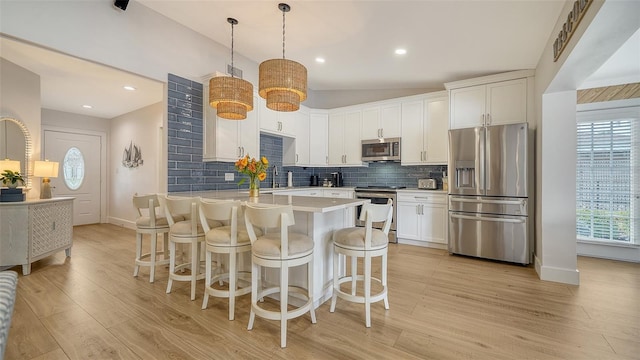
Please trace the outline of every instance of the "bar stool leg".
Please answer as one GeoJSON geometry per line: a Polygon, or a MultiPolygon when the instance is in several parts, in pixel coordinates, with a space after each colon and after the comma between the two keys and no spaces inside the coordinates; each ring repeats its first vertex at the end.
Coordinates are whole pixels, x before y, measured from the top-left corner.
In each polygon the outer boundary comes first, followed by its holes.
{"type": "Polygon", "coordinates": [[[172,277],[175,271],[176,251],[176,243],[172,241],[169,244],[170,257],[169,274],[168,282],[167,286],[166,293],[171,293],[172,285],[173,280],[172,277]]]}
{"type": "Polygon", "coordinates": [[[366,319],[366,327],[371,327],[371,312],[370,308],[371,300],[371,256],[369,252],[366,252],[364,259],[364,270],[365,274],[364,279],[365,315],[366,319]]]}
{"type": "Polygon", "coordinates": [[[156,254],[157,244],[157,234],[158,233],[154,232],[150,235],[150,242],[151,240],[150,249],[150,256],[149,254],[150,260],[149,258],[150,264],[150,283],[154,283],[155,273],[156,254]]]}
{"type": "Polygon", "coordinates": [[[355,296],[356,295],[357,279],[357,257],[355,256],[351,256],[351,267],[352,285],[351,294],[355,296]]]}
{"type": "Polygon", "coordinates": [[[140,233],[136,233],[136,255],[134,271],[133,276],[136,277],[138,276],[140,266],[137,262],[141,259],[142,249],[142,234],[140,233]]]}
{"type": "Polygon", "coordinates": [[[209,295],[208,290],[211,284],[212,274],[211,268],[212,262],[212,253],[208,251],[206,251],[205,258],[206,263],[205,274],[205,288],[203,301],[201,309],[203,310],[207,308],[209,295]]]}
{"type": "Polygon", "coordinates": [[[257,304],[258,297],[258,293],[260,289],[258,282],[260,267],[256,264],[252,262],[252,279],[251,304],[251,308],[249,321],[247,329],[252,330],[255,318],[255,313],[253,308],[254,304],[257,304]]]}
{"type": "Polygon", "coordinates": [[[281,347],[286,348],[287,323],[288,297],[288,267],[283,265],[280,269],[280,300],[281,334],[281,347]]]}
{"type": "Polygon", "coordinates": [[[228,267],[229,279],[229,320],[234,320],[235,306],[236,287],[237,277],[237,267],[236,249],[232,248],[229,252],[229,263],[228,267]]]}
{"type": "Polygon", "coordinates": [[[313,272],[313,259],[311,259],[308,264],[307,270],[308,280],[308,294],[309,298],[311,301],[311,305],[310,312],[312,323],[315,324],[316,322],[315,308],[313,300],[314,298],[313,272]]]}
{"type": "Polygon", "coordinates": [[[334,246],[333,263],[333,291],[331,303],[330,308],[330,312],[333,313],[335,309],[337,297],[337,293],[339,288],[339,279],[340,275],[339,272],[339,268],[340,254],[336,251],[334,246]]]}
{"type": "Polygon", "coordinates": [[[387,283],[387,253],[382,254],[382,271],[381,280],[383,287],[387,292],[385,293],[384,300],[384,305],[386,310],[390,309],[389,308],[388,296],[387,283]]]}
{"type": "Polygon", "coordinates": [[[198,242],[194,239],[191,244],[191,254],[192,258],[191,265],[191,301],[195,300],[195,296],[197,276],[199,271],[199,261],[200,263],[199,255],[200,253],[198,247],[198,242]]]}

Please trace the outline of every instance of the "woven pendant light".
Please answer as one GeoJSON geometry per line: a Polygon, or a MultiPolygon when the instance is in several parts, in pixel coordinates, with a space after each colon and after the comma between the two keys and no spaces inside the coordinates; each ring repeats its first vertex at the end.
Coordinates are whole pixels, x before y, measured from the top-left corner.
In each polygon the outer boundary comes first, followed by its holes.
{"type": "Polygon", "coordinates": [[[277,6],[283,12],[283,58],[267,60],[263,62],[259,65],[259,95],[266,100],[266,106],[270,109],[282,112],[298,111],[301,102],[307,98],[307,70],[303,65],[295,61],[285,59],[285,13],[290,11],[290,5],[281,3],[277,6]]]}
{"type": "Polygon", "coordinates": [[[232,33],[231,52],[231,60],[232,76],[217,76],[211,79],[209,83],[209,101],[211,106],[217,109],[217,116],[224,119],[233,120],[241,120],[246,119],[247,112],[253,110],[253,87],[251,83],[245,80],[233,76],[234,63],[233,58],[234,49],[233,34],[234,25],[238,24],[238,20],[231,18],[227,18],[227,22],[231,24],[232,33]]]}

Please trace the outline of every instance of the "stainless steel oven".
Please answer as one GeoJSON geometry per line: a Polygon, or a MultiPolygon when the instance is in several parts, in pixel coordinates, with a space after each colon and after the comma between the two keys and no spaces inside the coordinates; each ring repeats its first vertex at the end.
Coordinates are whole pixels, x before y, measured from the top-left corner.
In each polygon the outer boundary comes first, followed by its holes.
{"type": "MultiPolygon", "coordinates": [[[[389,242],[393,243],[397,243],[396,229],[397,207],[397,196],[396,189],[402,188],[404,187],[388,186],[372,186],[368,187],[355,187],[355,197],[361,199],[367,199],[371,200],[371,203],[378,204],[386,204],[390,198],[393,203],[393,208],[392,221],[389,233],[389,242]]],[[[365,226],[364,221],[360,221],[359,219],[362,208],[362,206],[358,206],[356,212],[356,226],[365,226]]],[[[382,230],[383,222],[374,222],[373,226],[382,230]]]]}

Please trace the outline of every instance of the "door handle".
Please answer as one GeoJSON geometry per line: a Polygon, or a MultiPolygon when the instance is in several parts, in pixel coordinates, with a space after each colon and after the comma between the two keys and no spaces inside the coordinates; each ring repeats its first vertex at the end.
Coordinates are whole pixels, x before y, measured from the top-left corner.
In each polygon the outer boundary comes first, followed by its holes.
{"type": "Polygon", "coordinates": [[[455,197],[451,197],[451,202],[478,203],[494,204],[503,205],[520,205],[520,206],[524,205],[524,200],[498,200],[482,199],[478,199],[476,198],[470,199],[455,197]]]}
{"type": "Polygon", "coordinates": [[[485,120],[485,114],[482,114],[482,126],[485,126],[486,125],[485,120]]]}
{"type": "Polygon", "coordinates": [[[491,123],[491,116],[492,115],[488,114],[486,116],[486,125],[490,125],[491,123]]]}
{"type": "Polygon", "coordinates": [[[297,154],[296,153],[296,158],[295,162],[298,163],[299,159],[299,155],[297,154]]]}

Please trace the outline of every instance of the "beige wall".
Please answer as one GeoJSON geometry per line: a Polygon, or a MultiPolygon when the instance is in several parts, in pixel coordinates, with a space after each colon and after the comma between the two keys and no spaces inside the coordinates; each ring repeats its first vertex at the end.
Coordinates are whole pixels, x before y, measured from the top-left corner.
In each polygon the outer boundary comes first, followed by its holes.
{"type": "MultiPolygon", "coordinates": [[[[41,117],[40,108],[41,104],[40,91],[40,76],[25,69],[0,57],[0,116],[14,118],[19,120],[26,126],[30,133],[32,140],[32,154],[29,174],[32,172],[34,159],[40,160],[41,128],[41,117]]],[[[32,189],[26,194],[29,199],[39,198],[40,186],[39,179],[32,178],[32,189]]]]}
{"type": "Polygon", "coordinates": [[[162,126],[164,107],[164,103],[161,102],[112,119],[110,125],[109,158],[110,179],[108,192],[109,196],[109,223],[135,228],[134,222],[137,215],[132,205],[132,197],[135,193],[142,194],[161,192],[166,192],[160,189],[160,168],[166,168],[166,161],[162,161],[163,147],[162,126]],[[122,161],[124,149],[129,147],[131,142],[142,150],[143,165],[133,168],[128,168],[122,165],[122,161]]]}

